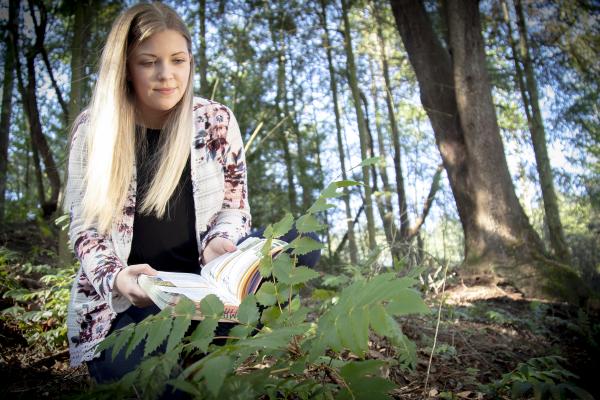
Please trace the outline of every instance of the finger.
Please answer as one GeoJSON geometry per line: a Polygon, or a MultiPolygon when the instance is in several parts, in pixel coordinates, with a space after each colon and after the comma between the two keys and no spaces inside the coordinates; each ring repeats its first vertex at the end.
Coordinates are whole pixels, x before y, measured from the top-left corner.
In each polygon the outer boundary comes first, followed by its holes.
{"type": "Polygon", "coordinates": [[[231,241],[227,240],[224,241],[223,249],[228,252],[232,252],[236,250],[237,250],[237,248],[231,241]]]}

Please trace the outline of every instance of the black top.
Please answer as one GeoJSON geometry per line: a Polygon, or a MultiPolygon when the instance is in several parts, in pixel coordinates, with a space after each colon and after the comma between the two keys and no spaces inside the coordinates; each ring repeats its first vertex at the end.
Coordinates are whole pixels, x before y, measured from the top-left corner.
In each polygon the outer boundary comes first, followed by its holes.
{"type": "Polygon", "coordinates": [[[199,256],[195,234],[195,217],[189,154],[187,163],[176,189],[169,200],[166,213],[162,219],[158,219],[155,214],[147,215],[141,215],[138,211],[145,194],[149,187],[157,159],[161,131],[157,129],[147,129],[144,134],[138,127],[136,142],[137,195],[136,200],[136,210],[134,219],[132,244],[128,261],[128,265],[147,263],[155,269],[164,271],[183,272],[199,272],[199,256]]]}

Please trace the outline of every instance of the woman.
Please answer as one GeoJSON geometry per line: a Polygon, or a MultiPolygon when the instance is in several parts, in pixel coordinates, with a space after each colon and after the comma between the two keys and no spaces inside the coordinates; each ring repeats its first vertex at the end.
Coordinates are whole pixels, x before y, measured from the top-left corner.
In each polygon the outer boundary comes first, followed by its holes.
{"type": "Polygon", "coordinates": [[[99,74],[91,103],[74,124],[69,163],[69,176],[65,203],[71,215],[70,239],[81,265],[72,289],[68,315],[68,335],[72,366],[88,361],[92,375],[100,381],[120,377],[116,362],[113,376],[94,375],[95,349],[111,330],[132,321],[137,322],[157,310],[137,284],[138,274],[156,274],[156,269],[197,273],[200,265],[227,251],[233,251],[238,240],[248,233],[250,226],[244,153],[237,121],[229,109],[215,102],[193,97],[192,88],[194,69],[190,35],[180,16],[163,4],[139,4],[125,11],[114,23],[101,57],[99,74]]]}
{"type": "MultiPolygon", "coordinates": [[[[135,5],[124,12],[113,24],[101,57],[99,74],[90,105],[75,121],[72,134],[65,205],[71,216],[70,239],[81,265],[72,288],[68,314],[68,335],[72,367],[86,362],[93,378],[98,382],[114,381],[135,368],[142,358],[141,344],[127,359],[121,352],[115,361],[103,354],[95,354],[96,346],[111,332],[159,311],[137,284],[139,274],[155,275],[158,270],[185,272],[198,272],[201,265],[226,252],[235,251],[237,243],[249,233],[251,218],[248,205],[245,158],[238,123],[228,108],[215,102],[193,96],[192,89],[194,67],[190,35],[183,21],[171,8],[160,3],[135,5]]],[[[299,261],[313,267],[320,255],[317,251],[299,261]]],[[[293,240],[294,233],[282,239],[293,240]]]]}

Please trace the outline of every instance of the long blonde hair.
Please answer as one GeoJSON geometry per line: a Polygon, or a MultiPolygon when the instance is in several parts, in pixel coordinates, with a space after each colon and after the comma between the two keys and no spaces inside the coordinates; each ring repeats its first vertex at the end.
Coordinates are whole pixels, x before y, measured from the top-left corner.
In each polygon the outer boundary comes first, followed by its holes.
{"type": "MultiPolygon", "coordinates": [[[[114,22],[101,56],[99,73],[88,112],[87,154],[88,154],[84,197],[82,201],[85,226],[94,226],[101,233],[108,233],[114,220],[122,211],[133,176],[135,161],[136,132],[135,125],[135,95],[126,78],[126,68],[127,56],[146,39],[156,33],[169,29],[179,32],[187,41],[188,50],[191,54],[191,36],[184,22],[169,6],[158,3],[136,5],[128,9],[114,22]]],[[[168,201],[176,188],[190,153],[193,118],[192,112],[193,92],[193,57],[190,57],[190,75],[183,97],[171,110],[163,128],[158,165],[151,183],[142,202],[137,207],[140,213],[154,213],[159,217],[164,217],[168,201]]]]}

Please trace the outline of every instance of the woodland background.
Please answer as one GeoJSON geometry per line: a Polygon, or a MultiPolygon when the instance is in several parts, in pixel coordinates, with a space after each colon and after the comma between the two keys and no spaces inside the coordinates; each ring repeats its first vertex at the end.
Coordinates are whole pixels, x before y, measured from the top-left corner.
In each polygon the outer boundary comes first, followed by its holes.
{"type": "MultiPolygon", "coordinates": [[[[365,184],[345,189],[333,208],[321,214],[323,250],[318,268],[326,277],[342,274],[351,267],[380,271],[393,265],[410,270],[421,267],[421,292],[431,306],[445,304],[442,330],[446,348],[441,352],[431,347],[436,315],[403,324],[425,362],[415,366],[411,375],[393,378],[408,394],[422,393],[424,376],[428,396],[477,396],[484,392],[477,384],[488,384],[534,356],[566,356],[565,366],[583,377],[574,381],[592,393],[594,384],[587,379],[598,351],[600,270],[600,136],[599,101],[600,5],[594,1],[499,0],[495,1],[261,1],[257,0],[167,1],[186,21],[194,39],[196,94],[227,104],[237,117],[247,149],[250,202],[254,227],[266,226],[290,213],[297,217],[311,206],[330,181],[352,179],[365,184]],[[497,339],[506,351],[503,357],[490,343],[497,339]],[[437,363],[426,362],[430,352],[437,363]],[[465,364],[478,371],[465,372],[465,364]]],[[[57,374],[84,385],[85,372],[69,372],[64,363],[64,307],[74,263],[63,229],[65,218],[60,210],[65,182],[68,141],[72,121],[87,104],[96,76],[98,58],[114,17],[134,2],[93,0],[80,1],[4,0],[0,6],[2,91],[0,126],[0,223],[3,353],[0,365],[16,375],[28,371],[14,394],[40,389],[43,374],[57,374]],[[4,350],[18,347],[28,348],[26,360],[4,350]]]]}

